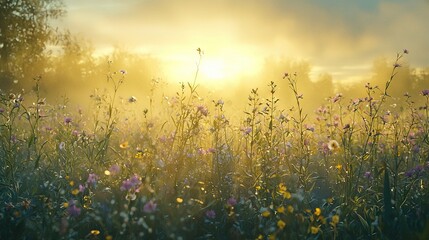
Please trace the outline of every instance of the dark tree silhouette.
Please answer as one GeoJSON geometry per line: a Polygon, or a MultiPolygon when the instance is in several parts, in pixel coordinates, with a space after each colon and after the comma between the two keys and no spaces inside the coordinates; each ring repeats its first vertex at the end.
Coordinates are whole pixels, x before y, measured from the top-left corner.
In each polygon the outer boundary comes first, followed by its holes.
{"type": "Polygon", "coordinates": [[[51,24],[51,20],[56,19],[64,15],[65,12],[62,0],[0,0],[0,87],[4,89],[8,89],[14,80],[31,79],[33,74],[41,74],[36,71],[43,71],[43,63],[47,54],[46,52],[48,44],[55,44],[57,33],[51,24]]]}

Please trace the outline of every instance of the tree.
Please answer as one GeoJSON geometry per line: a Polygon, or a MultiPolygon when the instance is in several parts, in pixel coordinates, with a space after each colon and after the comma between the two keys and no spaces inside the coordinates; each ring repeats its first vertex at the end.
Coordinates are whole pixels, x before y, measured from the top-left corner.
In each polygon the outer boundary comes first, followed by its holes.
{"type": "Polygon", "coordinates": [[[46,52],[48,44],[55,43],[56,36],[58,36],[54,28],[50,25],[51,20],[59,18],[65,13],[62,0],[0,0],[0,88],[9,88],[13,81],[31,78],[38,71],[43,71],[43,63],[46,57],[46,52]]]}

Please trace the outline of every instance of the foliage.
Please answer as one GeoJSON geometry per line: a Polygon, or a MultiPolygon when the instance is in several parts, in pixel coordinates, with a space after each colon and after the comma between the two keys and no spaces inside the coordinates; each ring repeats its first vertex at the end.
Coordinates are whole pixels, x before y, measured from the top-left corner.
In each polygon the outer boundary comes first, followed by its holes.
{"type": "Polygon", "coordinates": [[[39,64],[45,61],[47,45],[56,41],[55,37],[58,35],[50,24],[51,20],[62,16],[64,12],[61,0],[2,0],[0,4],[0,42],[0,80],[3,88],[11,85],[14,80],[20,80],[39,73],[34,73],[45,66],[39,64]]]}
{"type": "MultiPolygon", "coordinates": [[[[424,89],[415,96],[407,94],[401,98],[407,103],[404,109],[389,103],[392,97],[389,90],[400,68],[405,51],[398,54],[389,77],[382,86],[365,85],[366,96],[347,100],[341,93],[327,99],[316,111],[314,118],[305,112],[302,102],[307,96],[300,94],[300,75],[286,73],[280,81],[290,88],[294,100],[289,108],[280,109],[277,80],[268,84],[267,98],[262,96],[264,90],[252,89],[247,99],[248,105],[239,119],[231,119],[226,113],[227,104],[221,99],[206,100],[198,92],[198,62],[195,80],[189,84],[182,83],[178,92],[170,97],[164,96],[161,100],[152,98],[159,89],[156,80],[152,84],[149,104],[143,104],[135,96],[119,97],[120,88],[127,84],[127,70],[113,71],[110,61],[106,80],[110,89],[94,91],[91,97],[92,105],[87,109],[74,108],[66,103],[50,105],[40,94],[41,78],[34,78],[34,92],[0,92],[0,239],[234,239],[424,239],[428,237],[429,199],[427,189],[429,181],[429,89],[424,89]],[[413,101],[420,98],[421,105],[413,101]]],[[[203,53],[199,50],[200,61],[203,53]]]]}

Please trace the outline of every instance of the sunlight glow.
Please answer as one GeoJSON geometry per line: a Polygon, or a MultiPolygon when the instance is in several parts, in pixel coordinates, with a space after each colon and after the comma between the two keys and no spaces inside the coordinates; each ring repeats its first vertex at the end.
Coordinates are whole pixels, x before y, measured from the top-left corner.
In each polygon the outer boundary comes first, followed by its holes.
{"type": "Polygon", "coordinates": [[[201,59],[198,66],[198,57],[194,55],[185,57],[181,56],[173,57],[175,58],[163,59],[169,63],[165,65],[164,70],[168,76],[169,79],[173,81],[186,82],[193,82],[197,68],[199,68],[197,79],[197,82],[207,87],[213,87],[230,86],[233,80],[236,84],[239,78],[256,74],[257,72],[261,70],[262,62],[250,55],[232,55],[225,56],[220,54],[212,56],[206,53],[201,59]]]}
{"type": "Polygon", "coordinates": [[[230,75],[233,73],[228,71],[229,70],[224,60],[218,59],[209,59],[208,61],[204,61],[204,62],[200,68],[202,78],[206,81],[223,81],[221,80],[227,76],[224,75],[230,75]]]}

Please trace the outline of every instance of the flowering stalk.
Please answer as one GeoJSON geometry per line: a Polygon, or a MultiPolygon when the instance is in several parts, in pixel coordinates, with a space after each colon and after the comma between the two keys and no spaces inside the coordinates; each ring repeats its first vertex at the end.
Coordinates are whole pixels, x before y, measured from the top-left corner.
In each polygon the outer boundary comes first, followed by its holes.
{"type": "MultiPolygon", "coordinates": [[[[363,166],[363,162],[368,158],[368,152],[369,144],[372,139],[371,150],[373,150],[380,135],[380,129],[376,128],[378,117],[379,119],[379,113],[384,103],[389,96],[387,92],[393,80],[397,73],[399,67],[401,66],[399,62],[405,54],[409,54],[407,50],[405,50],[401,53],[397,53],[395,61],[393,65],[392,71],[381,96],[381,99],[377,102],[374,101],[371,93],[374,88],[370,87],[368,83],[366,86],[368,95],[369,111],[368,115],[369,117],[369,122],[363,117],[367,134],[363,144],[362,154],[361,154],[356,178],[355,187],[359,186],[362,173],[363,166]]],[[[370,160],[370,167],[373,168],[373,157],[370,160]]]]}
{"type": "Polygon", "coordinates": [[[299,165],[297,169],[299,176],[299,182],[305,193],[308,189],[306,188],[309,186],[307,180],[309,179],[307,175],[308,166],[310,161],[309,156],[309,150],[306,144],[306,136],[304,124],[308,114],[303,114],[303,108],[301,105],[301,100],[303,99],[303,95],[298,92],[296,77],[298,76],[294,73],[292,78],[287,72],[282,78],[288,80],[289,87],[293,92],[296,103],[298,114],[298,118],[292,117],[297,127],[299,139],[298,146],[298,151],[299,165]]]}

